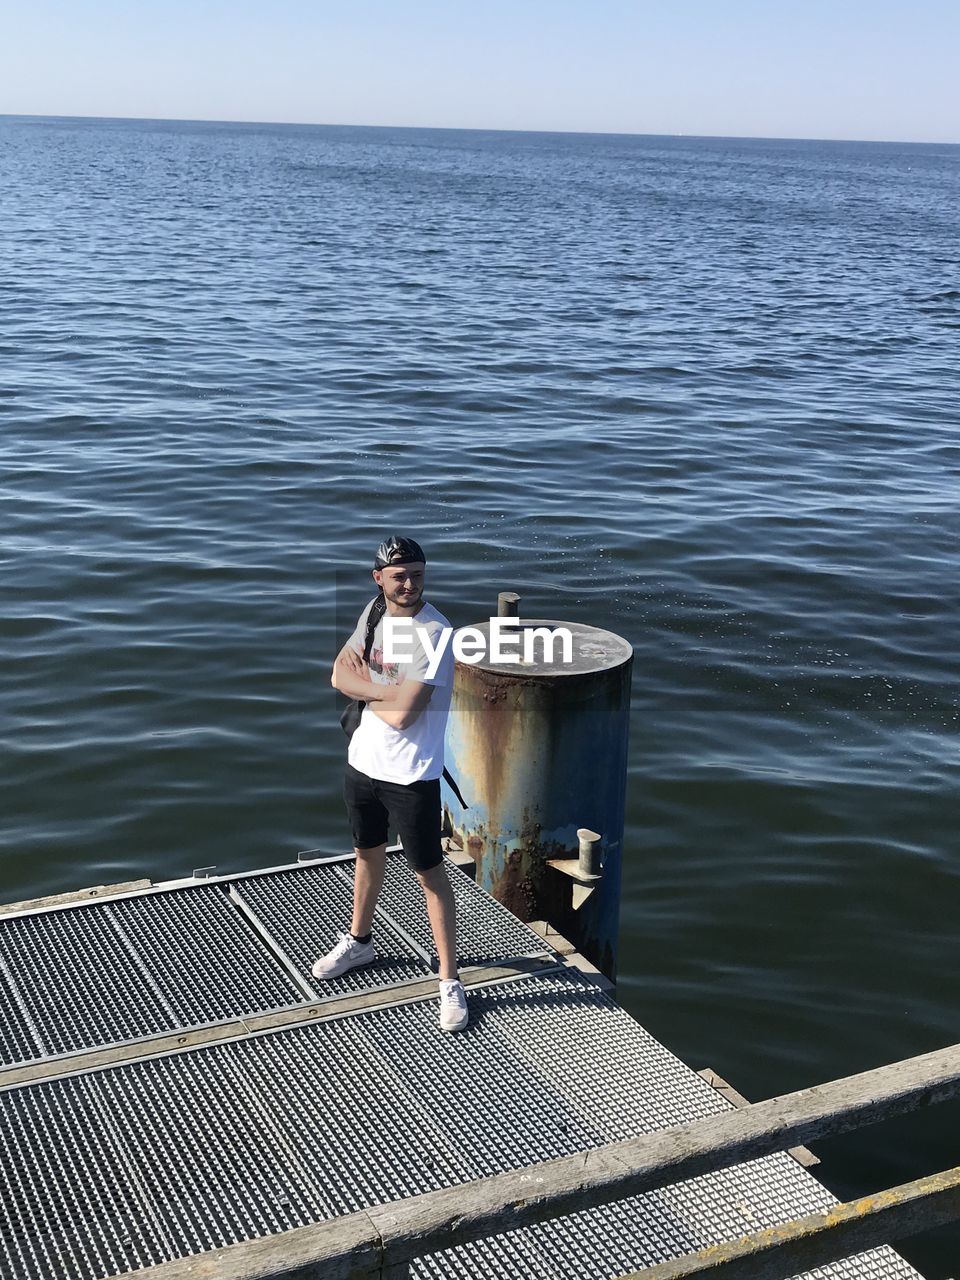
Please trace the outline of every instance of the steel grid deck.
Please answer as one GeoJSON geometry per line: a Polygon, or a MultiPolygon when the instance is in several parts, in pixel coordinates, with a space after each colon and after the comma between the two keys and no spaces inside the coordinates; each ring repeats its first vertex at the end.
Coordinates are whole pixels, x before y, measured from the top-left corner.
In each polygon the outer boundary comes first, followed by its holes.
{"type": "Polygon", "coordinates": [[[430,972],[424,955],[383,917],[388,895],[384,894],[375,921],[377,959],[372,964],[322,983],[311,977],[311,963],[332,948],[340,932],[350,927],[352,908],[352,881],[340,862],[276,873],[269,873],[237,881],[230,890],[287,957],[316,998],[329,998],[422,978],[430,972]]]}
{"type": "Polygon", "coordinates": [[[0,917],[0,1004],[5,1015],[0,1026],[0,1061],[7,1063],[58,1054],[287,1005],[303,998],[292,978],[276,964],[217,885],[130,896],[102,903],[93,902],[22,916],[0,917]]]}
{"type": "MultiPolygon", "coordinates": [[[[596,989],[568,970],[473,990],[470,1029],[454,1037],[438,1032],[434,999],[332,1017],[322,1025],[303,1025],[0,1092],[0,1275],[5,1280],[92,1280],[492,1173],[727,1110],[729,1104],[596,989]]],[[[787,1155],[777,1155],[610,1206],[433,1256],[413,1265],[419,1277],[543,1277],[600,1280],[723,1238],[830,1206],[833,1198],[787,1155]]],[[[917,1280],[917,1274],[888,1248],[810,1274],[828,1280],[917,1280]]]]}
{"type": "MultiPolygon", "coordinates": [[[[319,999],[429,976],[434,947],[421,889],[401,852],[388,855],[386,877],[374,924],[377,961],[332,981],[318,982],[309,975],[312,962],[332,947],[339,932],[350,925],[354,864],[352,860],[265,874],[236,881],[233,890],[291,961],[319,999]]],[[[494,964],[513,958],[543,955],[550,951],[545,942],[453,865],[448,868],[457,906],[458,954],[461,966],[494,964]]]]}
{"type": "MultiPolygon", "coordinates": [[[[517,957],[540,955],[548,950],[543,940],[465,874],[454,874],[451,868],[451,880],[457,904],[457,931],[459,960],[462,966],[494,964],[508,956],[517,957]]],[[[385,885],[389,909],[414,941],[429,955],[434,955],[434,945],[419,886],[400,853],[388,858],[385,885]]]]}
{"type": "MultiPolygon", "coordinates": [[[[114,898],[0,917],[0,1065],[28,1061],[295,1005],[398,985],[429,976],[432,945],[421,893],[401,854],[388,858],[388,876],[375,924],[378,958],[373,964],[326,983],[310,976],[310,964],[333,945],[338,932],[350,924],[353,860],[347,858],[172,888],[160,887],[114,898]]],[[[550,948],[452,865],[459,924],[466,942],[465,964],[547,953],[550,948]]]]}

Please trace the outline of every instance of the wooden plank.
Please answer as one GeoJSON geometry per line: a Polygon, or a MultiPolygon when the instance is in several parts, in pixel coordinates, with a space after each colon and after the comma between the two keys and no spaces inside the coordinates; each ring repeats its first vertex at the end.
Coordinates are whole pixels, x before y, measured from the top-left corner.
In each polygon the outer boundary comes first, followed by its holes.
{"type": "Polygon", "coordinates": [[[738,1241],[716,1245],[674,1261],[666,1262],[632,1274],[622,1280],[769,1280],[789,1280],[800,1273],[841,1260],[916,1233],[960,1220],[960,1168],[956,1168],[841,1205],[831,1210],[758,1232],[738,1241]]]}
{"type": "Polygon", "coordinates": [[[566,965],[577,970],[592,983],[605,993],[613,993],[616,989],[616,984],[600,971],[598,967],[591,962],[581,953],[577,951],[571,951],[564,958],[566,965]]]}
{"type": "Polygon", "coordinates": [[[568,955],[575,952],[576,948],[571,942],[558,932],[547,921],[529,921],[526,926],[535,933],[550,947],[560,955],[568,955]]]}
{"type": "MultiPolygon", "coordinates": [[[[300,1280],[364,1280],[368,1277],[381,1277],[382,1252],[376,1231],[366,1214],[361,1211],[349,1215],[258,1239],[243,1242],[143,1269],[144,1280],[300,1280]]],[[[110,1280],[130,1280],[130,1273],[126,1272],[110,1280]]]]}
{"type": "MultiPolygon", "coordinates": [[[[696,1071],[713,1089],[739,1110],[750,1106],[750,1102],[722,1077],[711,1068],[704,1068],[696,1071]]],[[[812,1168],[820,1164],[820,1159],[803,1146],[790,1148],[787,1153],[803,1167],[812,1168]]]]}
{"type": "Polygon", "coordinates": [[[71,905],[104,897],[137,893],[152,887],[152,881],[147,878],[113,884],[94,886],[80,890],[61,893],[10,903],[0,904],[0,917],[11,914],[71,905]]]}

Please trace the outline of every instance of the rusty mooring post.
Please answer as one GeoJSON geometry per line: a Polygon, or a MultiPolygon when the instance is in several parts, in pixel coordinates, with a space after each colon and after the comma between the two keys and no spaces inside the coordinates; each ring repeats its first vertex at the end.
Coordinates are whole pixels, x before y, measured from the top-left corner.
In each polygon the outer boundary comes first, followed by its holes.
{"type": "Polygon", "coordinates": [[[600,834],[585,828],[581,828],[576,832],[579,841],[578,870],[585,875],[599,875],[601,871],[600,853],[601,855],[600,843],[602,838],[600,834]]]}
{"type": "Polygon", "coordinates": [[[451,798],[444,819],[475,861],[477,880],[522,920],[546,919],[609,977],[615,976],[618,928],[632,661],[632,645],[612,632],[579,623],[515,618],[501,612],[517,637],[509,646],[522,657],[518,663],[492,661],[488,621],[476,626],[488,642],[480,662],[457,661],[446,749],[447,763],[471,807],[465,811],[451,798]],[[571,633],[570,662],[562,661],[563,630],[571,633]]]}

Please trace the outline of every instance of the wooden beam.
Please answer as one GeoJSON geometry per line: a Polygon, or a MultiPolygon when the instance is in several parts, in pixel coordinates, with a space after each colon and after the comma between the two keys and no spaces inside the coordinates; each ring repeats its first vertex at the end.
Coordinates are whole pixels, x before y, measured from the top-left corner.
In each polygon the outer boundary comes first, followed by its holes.
{"type": "MultiPolygon", "coordinates": [[[[143,1280],[298,1280],[379,1280],[390,1272],[383,1266],[382,1252],[376,1232],[364,1212],[360,1211],[350,1215],[231,1245],[136,1270],[143,1280]]],[[[110,1280],[131,1280],[131,1272],[124,1272],[110,1280]]]]}
{"type": "Polygon", "coordinates": [[[75,905],[81,902],[122,895],[133,895],[153,887],[150,879],[140,879],[131,881],[90,887],[82,890],[54,894],[22,901],[0,904],[0,917],[33,911],[75,905]]]}
{"type": "Polygon", "coordinates": [[[752,1234],[738,1241],[715,1245],[680,1259],[659,1264],[623,1278],[629,1280],[789,1280],[800,1273],[841,1260],[916,1233],[960,1220],[960,1168],[956,1168],[885,1191],[837,1206],[828,1211],[752,1234]]]}
{"type": "MultiPolygon", "coordinates": [[[[742,1095],[727,1081],[711,1068],[698,1069],[697,1074],[702,1078],[718,1093],[737,1108],[742,1109],[750,1105],[749,1100],[742,1095]]],[[[808,1168],[815,1167],[820,1164],[820,1159],[804,1147],[794,1147],[789,1149],[788,1154],[803,1167],[808,1168]]]]}

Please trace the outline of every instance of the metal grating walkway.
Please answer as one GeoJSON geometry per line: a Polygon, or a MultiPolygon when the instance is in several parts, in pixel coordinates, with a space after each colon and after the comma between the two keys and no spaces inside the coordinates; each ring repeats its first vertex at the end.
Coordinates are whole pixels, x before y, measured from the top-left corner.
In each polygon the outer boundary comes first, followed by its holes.
{"type": "Polygon", "coordinates": [[[0,999],[7,1015],[0,1026],[0,1059],[5,1063],[59,1054],[286,1005],[303,998],[295,983],[268,955],[218,885],[137,895],[0,919],[0,999]]]}
{"type": "Polygon", "coordinates": [[[423,978],[429,971],[423,955],[384,918],[383,910],[388,900],[386,893],[374,923],[377,958],[373,964],[321,983],[310,975],[311,964],[334,945],[339,933],[350,927],[352,907],[352,878],[346,873],[342,862],[278,873],[269,873],[241,880],[230,890],[288,959],[316,998],[330,998],[423,978]]]}
{"type": "MultiPolygon", "coordinates": [[[[331,947],[339,931],[349,926],[352,896],[352,857],[171,888],[160,887],[118,897],[0,916],[0,1065],[30,1061],[287,1007],[400,985],[430,976],[431,941],[421,893],[401,854],[388,858],[388,875],[375,926],[378,955],[376,963],[329,982],[316,982],[309,973],[313,961],[331,947]]],[[[450,865],[467,952],[463,964],[482,953],[485,962],[548,952],[546,945],[463,874],[450,865]]]]}
{"type": "MultiPolygon", "coordinates": [[[[728,1109],[723,1099],[594,987],[567,969],[472,990],[470,1029],[449,1037],[437,1029],[435,999],[396,1004],[38,1083],[0,1090],[0,1276],[5,1280],[96,1280],[379,1203],[635,1135],[728,1109]]],[[[831,1205],[829,1193],[786,1155],[778,1155],[625,1202],[423,1259],[412,1272],[421,1277],[600,1280],[732,1235],[831,1205]]],[[[821,1280],[917,1280],[917,1274],[888,1248],[814,1273],[821,1280]]]]}
{"type": "MultiPolygon", "coordinates": [[[[495,964],[505,958],[540,955],[547,950],[543,940],[492,897],[478,888],[473,880],[463,874],[450,874],[457,905],[458,950],[461,966],[495,964]]],[[[385,891],[390,911],[425,954],[434,956],[434,945],[418,884],[401,856],[388,858],[385,891]]]]}
{"type": "MultiPolygon", "coordinates": [[[[286,956],[319,999],[377,988],[429,976],[435,950],[419,884],[400,853],[392,853],[387,860],[386,878],[375,921],[376,962],[327,982],[318,982],[309,975],[313,961],[331,948],[339,932],[350,926],[354,866],[353,859],[255,876],[237,881],[232,890],[286,956]]],[[[546,954],[549,949],[540,937],[524,925],[452,864],[448,869],[457,905],[458,949],[461,966],[496,964],[508,959],[546,954]]]]}

